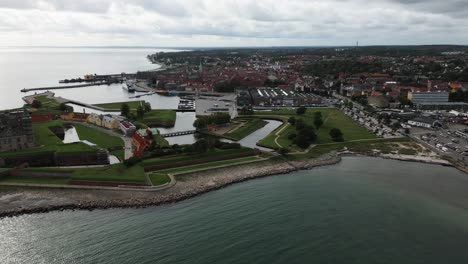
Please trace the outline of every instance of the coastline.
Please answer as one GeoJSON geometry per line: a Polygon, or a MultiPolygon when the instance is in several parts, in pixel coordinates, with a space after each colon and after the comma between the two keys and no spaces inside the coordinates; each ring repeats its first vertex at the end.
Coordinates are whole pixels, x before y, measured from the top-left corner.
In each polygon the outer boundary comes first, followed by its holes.
{"type": "Polygon", "coordinates": [[[0,197],[0,218],[11,217],[27,214],[43,213],[56,211],[73,210],[88,210],[118,208],[141,208],[174,203],[189,199],[206,193],[224,188],[230,185],[247,181],[253,179],[279,175],[286,175],[292,172],[337,164],[345,157],[374,157],[404,161],[425,163],[457,167],[452,164],[441,160],[437,161],[422,160],[412,157],[398,157],[378,155],[366,155],[350,152],[342,152],[325,154],[315,159],[296,161],[286,161],[276,162],[269,160],[256,163],[224,168],[220,168],[207,171],[182,174],[177,176],[177,183],[171,188],[152,193],[88,190],[40,189],[28,189],[20,188],[16,190],[8,191],[0,197]]]}

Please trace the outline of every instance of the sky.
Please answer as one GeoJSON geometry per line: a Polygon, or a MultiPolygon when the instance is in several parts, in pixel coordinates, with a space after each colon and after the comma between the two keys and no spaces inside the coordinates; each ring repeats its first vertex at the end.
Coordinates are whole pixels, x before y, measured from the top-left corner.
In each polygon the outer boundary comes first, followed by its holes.
{"type": "Polygon", "coordinates": [[[256,46],[345,46],[356,45],[357,40],[362,45],[407,45],[430,44],[468,44],[468,0],[315,0],[105,0],[0,0],[0,46],[142,46],[175,47],[256,46]]]}

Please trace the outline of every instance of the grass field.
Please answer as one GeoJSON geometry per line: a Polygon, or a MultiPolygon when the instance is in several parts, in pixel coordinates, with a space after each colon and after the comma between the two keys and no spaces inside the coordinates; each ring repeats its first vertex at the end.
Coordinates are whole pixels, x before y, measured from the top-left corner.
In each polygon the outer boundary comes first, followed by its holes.
{"type": "Polygon", "coordinates": [[[172,127],[175,125],[176,117],[176,111],[174,110],[152,110],[149,112],[145,113],[143,117],[137,120],[151,127],[172,127]]]}
{"type": "Polygon", "coordinates": [[[19,177],[7,176],[9,177],[2,178],[1,177],[0,182],[8,182],[21,183],[42,184],[56,184],[65,185],[69,183],[70,179],[64,178],[58,178],[30,177],[19,177]]]}
{"type": "MultiPolygon", "coordinates": [[[[261,115],[276,116],[287,118],[293,116],[297,119],[302,119],[306,125],[314,126],[313,122],[315,112],[321,112],[323,123],[319,130],[316,130],[317,136],[316,144],[332,143],[333,142],[329,134],[330,129],[335,128],[339,128],[343,133],[345,142],[349,141],[367,139],[373,139],[377,137],[358,124],[357,123],[337,109],[333,108],[309,108],[305,114],[301,116],[297,115],[296,114],[295,110],[289,109],[284,109],[268,112],[261,112],[261,115]]],[[[260,144],[271,148],[286,147],[291,147],[296,148],[288,137],[289,134],[296,133],[295,127],[290,125],[283,125],[287,127],[282,130],[278,138],[279,145],[275,143],[276,136],[272,133],[262,140],[261,139],[260,144]]]]}
{"type": "Polygon", "coordinates": [[[139,100],[141,101],[133,101],[117,102],[111,103],[93,104],[96,106],[106,109],[111,110],[115,110],[120,111],[122,104],[126,103],[127,104],[128,104],[130,109],[132,110],[136,110],[140,104],[144,106],[145,102],[144,100],[139,100]]]}
{"type": "Polygon", "coordinates": [[[205,153],[195,154],[190,155],[186,154],[176,156],[168,157],[153,158],[142,161],[141,165],[144,166],[158,165],[163,164],[168,164],[183,161],[191,160],[195,159],[206,158],[215,156],[239,153],[250,151],[250,149],[246,148],[242,148],[240,149],[218,150],[210,151],[205,153]]]}
{"type": "Polygon", "coordinates": [[[261,119],[255,118],[256,119],[252,119],[248,120],[242,125],[236,129],[224,134],[224,135],[234,139],[236,140],[240,140],[254,132],[259,129],[263,127],[267,124],[267,122],[261,119]]]}
{"type": "Polygon", "coordinates": [[[92,168],[74,169],[74,172],[72,174],[72,179],[75,180],[107,181],[128,182],[139,182],[137,183],[145,182],[145,175],[142,167],[138,165],[135,165],[129,168],[122,164],[109,165],[111,166],[92,168]]]}
{"type": "Polygon", "coordinates": [[[220,161],[211,162],[200,164],[186,166],[174,168],[163,170],[158,171],[158,173],[177,173],[187,171],[202,169],[208,169],[208,168],[220,166],[234,164],[242,162],[245,162],[259,160],[261,159],[255,156],[250,156],[252,157],[246,157],[242,158],[232,159],[220,161]]]}
{"type": "MultiPolygon", "coordinates": [[[[73,124],[77,132],[80,139],[83,140],[87,140],[99,146],[99,147],[107,149],[111,147],[124,147],[124,143],[122,139],[116,136],[112,136],[100,130],[91,128],[87,126],[80,124],[73,124]]],[[[111,152],[111,154],[117,156],[120,160],[124,160],[124,150],[119,150],[111,152]]]]}
{"type": "Polygon", "coordinates": [[[157,186],[165,184],[170,182],[170,177],[165,174],[157,173],[151,173],[147,175],[150,179],[153,186],[157,186]]]}

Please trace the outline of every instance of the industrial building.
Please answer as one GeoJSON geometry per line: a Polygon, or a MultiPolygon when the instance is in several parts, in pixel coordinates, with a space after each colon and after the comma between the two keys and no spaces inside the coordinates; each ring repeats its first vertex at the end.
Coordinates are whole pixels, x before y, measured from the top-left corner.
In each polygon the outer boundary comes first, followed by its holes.
{"type": "Polygon", "coordinates": [[[31,148],[35,146],[35,142],[34,137],[32,126],[32,121],[31,117],[27,111],[22,109],[16,110],[0,111],[0,152],[10,151],[14,151],[31,148]]]}
{"type": "Polygon", "coordinates": [[[449,93],[441,91],[431,91],[427,92],[412,92],[408,93],[408,99],[412,101],[414,106],[418,109],[423,110],[464,110],[462,111],[468,110],[468,104],[461,102],[449,102],[449,93]]]}
{"type": "Polygon", "coordinates": [[[311,106],[320,105],[322,102],[321,98],[317,95],[304,93],[299,93],[293,90],[290,90],[278,88],[257,88],[249,90],[252,100],[253,104],[256,106],[311,106]]]}

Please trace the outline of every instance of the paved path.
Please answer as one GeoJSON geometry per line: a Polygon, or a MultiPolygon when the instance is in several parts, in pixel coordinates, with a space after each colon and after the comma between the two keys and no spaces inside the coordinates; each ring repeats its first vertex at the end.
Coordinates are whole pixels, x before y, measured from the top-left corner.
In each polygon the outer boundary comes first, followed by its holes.
{"type": "Polygon", "coordinates": [[[282,148],[281,144],[278,141],[279,138],[282,131],[288,127],[289,127],[290,124],[288,123],[287,122],[285,126],[275,133],[276,138],[275,139],[275,144],[281,148],[282,148]]]}

